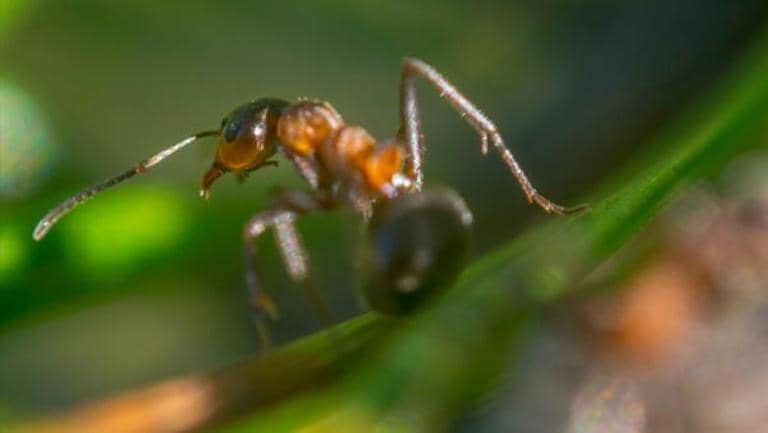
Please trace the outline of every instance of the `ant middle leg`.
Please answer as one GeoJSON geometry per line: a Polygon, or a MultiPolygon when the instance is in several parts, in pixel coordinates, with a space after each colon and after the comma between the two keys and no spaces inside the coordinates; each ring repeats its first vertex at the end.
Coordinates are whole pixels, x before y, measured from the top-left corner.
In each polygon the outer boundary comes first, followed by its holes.
{"type": "Polygon", "coordinates": [[[295,225],[295,217],[279,218],[274,225],[276,241],[291,280],[300,284],[318,318],[325,327],[333,324],[334,318],[324,298],[309,277],[310,267],[310,262],[299,233],[295,225]]]}
{"type": "Polygon", "coordinates": [[[265,290],[258,268],[258,256],[255,241],[269,229],[273,229],[277,246],[288,275],[292,281],[301,285],[315,312],[324,325],[331,325],[334,320],[329,308],[320,294],[310,280],[310,261],[302,242],[301,237],[295,225],[296,219],[302,214],[328,207],[321,199],[311,194],[301,191],[280,191],[277,205],[271,210],[261,212],[249,220],[243,231],[245,276],[249,297],[249,303],[255,314],[261,341],[265,347],[269,347],[269,334],[264,318],[275,319],[279,316],[279,310],[273,299],[265,290]]]}
{"type": "Polygon", "coordinates": [[[268,349],[271,345],[271,340],[266,318],[274,320],[278,317],[279,311],[273,299],[264,289],[262,279],[258,270],[258,257],[255,242],[258,237],[265,233],[270,226],[274,225],[278,218],[284,218],[288,215],[283,211],[267,211],[256,215],[247,223],[243,231],[243,260],[245,272],[245,280],[248,293],[249,305],[253,312],[257,330],[261,345],[264,350],[268,349]]]}
{"type": "Polygon", "coordinates": [[[406,171],[412,179],[413,189],[420,190],[423,183],[422,162],[425,149],[417,100],[415,82],[416,77],[420,77],[434,86],[440,94],[480,136],[482,155],[487,154],[489,146],[493,146],[518,182],[530,203],[535,203],[547,212],[563,214],[581,209],[583,206],[568,208],[555,204],[539,193],[529,180],[512,153],[506,146],[495,124],[451,83],[433,67],[421,60],[413,58],[405,58],[403,64],[401,73],[400,96],[400,110],[401,122],[399,138],[406,143],[408,154],[406,171]]]}

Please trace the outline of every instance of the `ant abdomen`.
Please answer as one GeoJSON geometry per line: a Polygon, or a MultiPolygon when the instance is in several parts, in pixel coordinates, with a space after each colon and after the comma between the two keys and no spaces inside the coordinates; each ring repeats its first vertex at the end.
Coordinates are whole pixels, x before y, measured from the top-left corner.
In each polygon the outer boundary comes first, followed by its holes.
{"type": "Polygon", "coordinates": [[[452,190],[432,190],[406,194],[377,204],[368,227],[363,254],[365,279],[363,294],[372,309],[381,313],[393,315],[406,314],[418,308],[439,291],[453,282],[463,269],[469,249],[472,215],[462,198],[452,190]]]}

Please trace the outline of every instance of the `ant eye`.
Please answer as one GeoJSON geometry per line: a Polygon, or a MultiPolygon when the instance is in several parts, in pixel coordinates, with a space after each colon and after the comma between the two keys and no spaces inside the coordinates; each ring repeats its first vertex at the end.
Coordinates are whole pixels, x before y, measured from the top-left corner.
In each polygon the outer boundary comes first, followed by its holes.
{"type": "Polygon", "coordinates": [[[227,142],[231,142],[235,140],[238,136],[240,129],[240,124],[234,121],[228,121],[230,122],[225,122],[225,126],[223,126],[223,131],[224,137],[227,142]]]}

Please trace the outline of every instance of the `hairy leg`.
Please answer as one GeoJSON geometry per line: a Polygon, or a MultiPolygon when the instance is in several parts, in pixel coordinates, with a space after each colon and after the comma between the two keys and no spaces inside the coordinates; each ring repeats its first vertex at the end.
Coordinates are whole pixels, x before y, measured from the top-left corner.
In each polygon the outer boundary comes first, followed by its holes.
{"type": "Polygon", "coordinates": [[[285,212],[277,211],[265,211],[251,218],[244,228],[243,234],[245,279],[248,292],[248,298],[249,304],[254,314],[258,334],[264,349],[270,347],[270,338],[265,316],[270,319],[276,319],[279,313],[277,307],[272,298],[264,289],[262,280],[258,270],[258,257],[255,242],[257,238],[266,232],[268,228],[274,224],[276,219],[280,217],[285,212]]]}
{"type": "Polygon", "coordinates": [[[400,88],[401,124],[399,138],[406,143],[408,154],[406,171],[413,181],[413,189],[420,190],[423,184],[422,163],[424,152],[424,146],[414,78],[420,77],[434,86],[440,94],[481,137],[481,151],[485,156],[490,145],[499,153],[502,159],[519,183],[529,202],[537,204],[546,211],[561,214],[580,209],[583,207],[568,208],[555,204],[540,194],[531,183],[509,149],[506,146],[495,124],[451,83],[433,67],[418,59],[406,58],[403,63],[400,88]]]}
{"type": "Polygon", "coordinates": [[[262,212],[252,217],[246,225],[243,232],[245,277],[249,295],[249,302],[254,311],[262,342],[266,346],[270,345],[264,316],[275,319],[279,316],[279,310],[270,295],[265,291],[258,269],[258,256],[255,240],[269,229],[273,229],[278,249],[290,279],[302,286],[320,320],[326,325],[333,322],[332,315],[322,297],[309,280],[310,261],[295,225],[296,219],[302,214],[329,207],[328,203],[324,202],[321,197],[302,191],[287,190],[278,192],[276,205],[273,209],[262,212]]]}

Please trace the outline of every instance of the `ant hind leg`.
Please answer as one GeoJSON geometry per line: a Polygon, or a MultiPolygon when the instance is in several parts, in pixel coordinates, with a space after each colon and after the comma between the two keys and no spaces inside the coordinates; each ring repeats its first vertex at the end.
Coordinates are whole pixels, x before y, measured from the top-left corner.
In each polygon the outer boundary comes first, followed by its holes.
{"type": "Polygon", "coordinates": [[[490,145],[497,151],[508,168],[520,185],[529,203],[535,203],[547,212],[561,214],[582,210],[584,206],[569,208],[555,204],[539,193],[529,180],[511,152],[506,146],[495,124],[451,83],[432,66],[418,59],[406,58],[403,64],[401,76],[400,95],[401,126],[398,135],[401,140],[405,141],[408,152],[407,172],[412,179],[414,190],[420,190],[423,182],[422,165],[424,146],[419,111],[416,97],[415,78],[420,77],[434,86],[440,94],[481,137],[481,151],[485,156],[490,145]]]}

